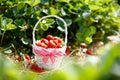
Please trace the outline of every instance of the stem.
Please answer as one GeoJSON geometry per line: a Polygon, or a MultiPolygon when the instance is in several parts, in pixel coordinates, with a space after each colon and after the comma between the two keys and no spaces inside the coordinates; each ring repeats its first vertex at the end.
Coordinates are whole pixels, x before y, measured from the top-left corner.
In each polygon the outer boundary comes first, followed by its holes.
{"type": "Polygon", "coordinates": [[[1,42],[0,46],[2,46],[3,41],[6,30],[5,29],[2,35],[1,42]]]}

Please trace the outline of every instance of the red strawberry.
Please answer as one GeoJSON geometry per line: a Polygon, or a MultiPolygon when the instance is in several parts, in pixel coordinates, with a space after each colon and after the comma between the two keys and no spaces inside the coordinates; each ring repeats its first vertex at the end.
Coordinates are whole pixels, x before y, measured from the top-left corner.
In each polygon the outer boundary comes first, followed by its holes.
{"type": "Polygon", "coordinates": [[[58,40],[53,40],[53,42],[57,45],[58,44],[58,40]]]}
{"type": "Polygon", "coordinates": [[[49,40],[53,40],[55,38],[51,35],[47,35],[46,39],[49,41],[49,40]]]}
{"type": "Polygon", "coordinates": [[[83,48],[87,48],[87,45],[85,43],[81,43],[81,47],[83,48]]]}
{"type": "Polygon", "coordinates": [[[16,60],[20,62],[21,60],[21,56],[19,55],[14,56],[16,57],[16,60]]]}
{"type": "Polygon", "coordinates": [[[62,39],[60,38],[58,38],[58,42],[61,43],[62,43],[62,39]]]}
{"type": "Polygon", "coordinates": [[[52,41],[54,40],[50,40],[48,43],[48,48],[56,48],[56,44],[52,41]]]}
{"type": "Polygon", "coordinates": [[[58,43],[62,43],[62,39],[58,37],[53,37],[55,38],[53,39],[58,41],[58,43]]]}
{"type": "Polygon", "coordinates": [[[85,52],[89,55],[92,55],[92,51],[89,49],[85,52]]]}
{"type": "Polygon", "coordinates": [[[62,47],[61,43],[58,42],[58,40],[53,40],[53,41],[55,44],[57,48],[61,48],[62,47]]]}
{"type": "Polygon", "coordinates": [[[69,55],[71,50],[69,45],[68,47],[67,45],[66,49],[65,53],[66,51],[66,55],[69,55]]]}
{"type": "Polygon", "coordinates": [[[40,40],[36,42],[37,47],[38,46],[41,46],[41,41],[40,40]]]}
{"type": "Polygon", "coordinates": [[[44,69],[43,68],[39,68],[37,65],[33,64],[32,64],[30,68],[31,70],[39,73],[44,72],[44,69]]]}
{"type": "Polygon", "coordinates": [[[39,41],[39,42],[36,43],[36,45],[44,48],[47,48],[47,45],[46,44],[39,41]]]}
{"type": "Polygon", "coordinates": [[[62,46],[59,42],[56,47],[59,48],[63,47],[62,46]]]}
{"type": "Polygon", "coordinates": [[[31,59],[29,55],[27,54],[26,53],[25,58],[27,61],[31,61],[31,59]]]}
{"type": "Polygon", "coordinates": [[[47,44],[48,44],[48,40],[46,39],[42,39],[41,42],[47,44]]]}

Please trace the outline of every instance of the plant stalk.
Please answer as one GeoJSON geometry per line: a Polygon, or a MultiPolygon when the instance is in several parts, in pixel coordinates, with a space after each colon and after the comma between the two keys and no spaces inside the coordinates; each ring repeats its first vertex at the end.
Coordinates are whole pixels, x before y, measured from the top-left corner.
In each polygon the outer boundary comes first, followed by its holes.
{"type": "Polygon", "coordinates": [[[2,35],[0,46],[2,46],[3,41],[6,30],[5,29],[2,35]]]}

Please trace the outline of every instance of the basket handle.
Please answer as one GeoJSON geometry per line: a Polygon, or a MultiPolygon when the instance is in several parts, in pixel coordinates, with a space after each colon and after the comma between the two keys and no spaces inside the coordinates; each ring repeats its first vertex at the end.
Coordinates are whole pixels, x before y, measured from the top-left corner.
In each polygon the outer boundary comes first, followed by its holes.
{"type": "Polygon", "coordinates": [[[40,21],[44,20],[45,19],[50,17],[54,17],[60,20],[64,23],[65,31],[65,47],[67,44],[67,33],[68,35],[67,29],[67,25],[65,21],[61,18],[55,15],[47,15],[49,16],[45,16],[38,20],[38,21],[35,25],[33,29],[33,34],[32,32],[33,38],[33,45],[35,45],[35,40],[36,42],[35,37],[35,31],[40,21]]]}

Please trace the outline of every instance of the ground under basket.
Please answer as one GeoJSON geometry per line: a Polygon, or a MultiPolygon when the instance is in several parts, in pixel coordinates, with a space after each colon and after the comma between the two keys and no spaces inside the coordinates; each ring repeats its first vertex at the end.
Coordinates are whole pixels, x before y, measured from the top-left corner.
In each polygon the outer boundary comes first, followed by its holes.
{"type": "Polygon", "coordinates": [[[48,15],[50,16],[45,16],[43,17],[36,23],[34,28],[33,29],[33,43],[32,48],[33,52],[35,55],[36,62],[38,66],[47,70],[51,70],[54,69],[59,68],[60,65],[62,61],[64,56],[65,56],[66,47],[67,41],[67,25],[65,21],[61,18],[57,16],[53,15],[48,15]],[[64,44],[62,48],[44,48],[36,46],[35,31],[37,27],[37,25],[43,20],[47,18],[56,18],[60,20],[64,23],[65,31],[65,39],[64,44]]]}

